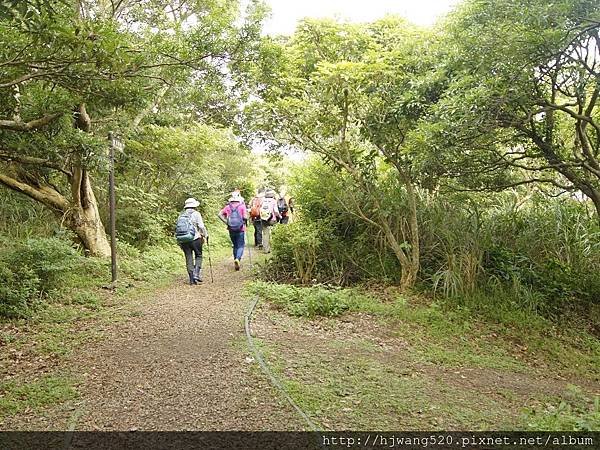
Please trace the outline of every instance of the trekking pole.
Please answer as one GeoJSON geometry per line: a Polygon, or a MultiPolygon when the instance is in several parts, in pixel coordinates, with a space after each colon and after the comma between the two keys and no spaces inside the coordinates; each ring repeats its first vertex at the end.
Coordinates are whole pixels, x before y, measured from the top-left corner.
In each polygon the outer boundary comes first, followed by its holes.
{"type": "Polygon", "coordinates": [[[209,266],[211,278],[211,283],[214,283],[212,267],[211,255],[209,242],[207,237],[207,241],[206,243],[208,252],[209,266]]]}

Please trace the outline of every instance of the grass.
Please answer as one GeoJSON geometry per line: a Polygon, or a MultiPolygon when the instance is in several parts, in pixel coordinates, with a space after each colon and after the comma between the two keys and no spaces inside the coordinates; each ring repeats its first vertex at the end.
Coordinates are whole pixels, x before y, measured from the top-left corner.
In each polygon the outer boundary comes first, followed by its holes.
{"type": "MultiPolygon", "coordinates": [[[[252,295],[258,295],[274,304],[293,316],[312,318],[317,316],[336,317],[348,311],[365,311],[369,312],[378,310],[379,303],[374,298],[354,289],[341,289],[319,286],[305,288],[288,285],[283,285],[257,281],[247,285],[247,294],[252,295]]],[[[388,309],[381,309],[382,314],[388,309]]]]}
{"type": "Polygon", "coordinates": [[[68,401],[77,398],[78,394],[74,387],[75,383],[74,379],[68,376],[60,375],[49,375],[33,381],[18,383],[14,381],[8,381],[0,383],[0,418],[12,416],[22,411],[27,410],[33,412],[37,412],[47,406],[68,401]]]}
{"type": "Polygon", "coordinates": [[[578,376],[600,382],[600,341],[583,330],[579,330],[566,324],[559,326],[539,316],[519,310],[492,315],[452,301],[438,302],[416,297],[408,299],[399,293],[392,293],[382,297],[356,289],[338,289],[330,290],[323,287],[301,287],[261,282],[253,282],[246,287],[249,294],[258,295],[290,315],[311,318],[322,316],[332,318],[348,313],[357,312],[369,314],[409,341],[421,361],[459,366],[467,364],[479,367],[520,371],[529,371],[528,361],[540,367],[552,367],[565,377],[578,376]]]}
{"type": "Polygon", "coordinates": [[[576,386],[571,385],[568,390],[564,398],[556,400],[552,403],[547,403],[543,406],[526,408],[523,419],[528,429],[533,431],[554,430],[595,431],[600,430],[600,397],[595,397],[595,399],[590,399],[576,386]]]}
{"type": "Polygon", "coordinates": [[[291,357],[281,348],[263,343],[262,348],[271,367],[283,381],[285,389],[304,411],[324,429],[363,430],[368,429],[391,430],[421,430],[462,428],[469,429],[490,429],[501,424],[506,427],[514,426],[514,414],[507,414],[507,408],[491,399],[481,398],[474,401],[470,392],[457,389],[424,373],[418,373],[411,369],[383,362],[363,355],[356,357],[346,355],[333,358],[321,352],[316,352],[309,355],[291,357]]]}
{"type": "Polygon", "coordinates": [[[263,308],[270,316],[269,322],[286,333],[282,340],[263,344],[267,352],[267,359],[283,381],[289,393],[314,420],[331,429],[526,429],[580,430],[600,428],[597,392],[580,390],[577,397],[569,391],[560,393],[562,384],[556,376],[591,386],[600,379],[600,346],[598,340],[582,330],[558,325],[530,313],[505,309],[502,313],[486,314],[484,308],[450,301],[438,302],[425,298],[403,296],[396,292],[366,293],[357,289],[328,289],[322,286],[305,288],[254,281],[247,288],[247,292],[268,300],[272,308],[263,308]],[[368,323],[377,323],[377,337],[382,332],[389,338],[406,344],[393,350],[381,347],[369,328],[356,328],[357,333],[340,338],[340,316],[349,315],[344,321],[352,321],[354,312],[370,316],[368,323]],[[307,327],[307,321],[316,321],[323,342],[307,335],[308,343],[292,335],[307,327]],[[322,300],[320,308],[312,304],[322,300]]]}

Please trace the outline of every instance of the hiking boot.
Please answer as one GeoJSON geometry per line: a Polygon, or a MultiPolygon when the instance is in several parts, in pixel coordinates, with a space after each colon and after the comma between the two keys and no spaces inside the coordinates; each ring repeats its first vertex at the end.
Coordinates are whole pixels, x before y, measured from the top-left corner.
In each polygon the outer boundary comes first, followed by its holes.
{"type": "Polygon", "coordinates": [[[234,262],[234,266],[236,271],[239,271],[240,269],[240,263],[239,259],[235,259],[234,262]]]}

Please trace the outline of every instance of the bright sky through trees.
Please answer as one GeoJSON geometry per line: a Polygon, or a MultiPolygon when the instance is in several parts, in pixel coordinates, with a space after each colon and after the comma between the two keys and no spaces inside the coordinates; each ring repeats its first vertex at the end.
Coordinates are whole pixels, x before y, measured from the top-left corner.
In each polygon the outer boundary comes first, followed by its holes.
{"type": "Polygon", "coordinates": [[[265,34],[290,34],[294,31],[297,21],[305,17],[336,17],[353,22],[367,22],[375,20],[389,14],[398,14],[419,25],[430,25],[452,9],[461,0],[312,0],[266,0],[272,9],[272,17],[265,23],[265,34]]]}

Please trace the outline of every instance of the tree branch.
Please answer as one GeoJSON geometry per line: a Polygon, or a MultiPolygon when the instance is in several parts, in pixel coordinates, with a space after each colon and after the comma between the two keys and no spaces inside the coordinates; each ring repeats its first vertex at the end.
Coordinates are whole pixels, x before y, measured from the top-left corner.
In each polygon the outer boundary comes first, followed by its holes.
{"type": "Polygon", "coordinates": [[[46,186],[34,187],[2,173],[0,173],[0,183],[13,190],[24,194],[59,212],[64,213],[69,209],[68,201],[59,193],[53,189],[46,186]]]}
{"type": "Polygon", "coordinates": [[[54,162],[40,158],[25,156],[19,156],[0,152],[0,159],[4,160],[8,162],[16,162],[22,164],[33,165],[37,165],[57,170],[63,173],[69,177],[71,177],[72,173],[62,167],[58,164],[54,162]]]}
{"type": "Polygon", "coordinates": [[[32,120],[28,122],[23,122],[12,120],[0,120],[0,129],[3,129],[15,131],[29,131],[37,129],[45,126],[49,124],[64,114],[62,113],[56,113],[50,114],[37,119],[32,120]]]}
{"type": "Polygon", "coordinates": [[[47,73],[45,72],[36,72],[32,73],[28,73],[8,82],[0,84],[0,88],[13,87],[11,86],[17,85],[27,80],[47,75],[47,73]]]}
{"type": "Polygon", "coordinates": [[[141,122],[154,108],[158,106],[164,97],[169,88],[169,85],[163,85],[160,89],[155,100],[146,107],[147,108],[142,109],[134,119],[132,123],[133,128],[138,127],[141,122]]]}

